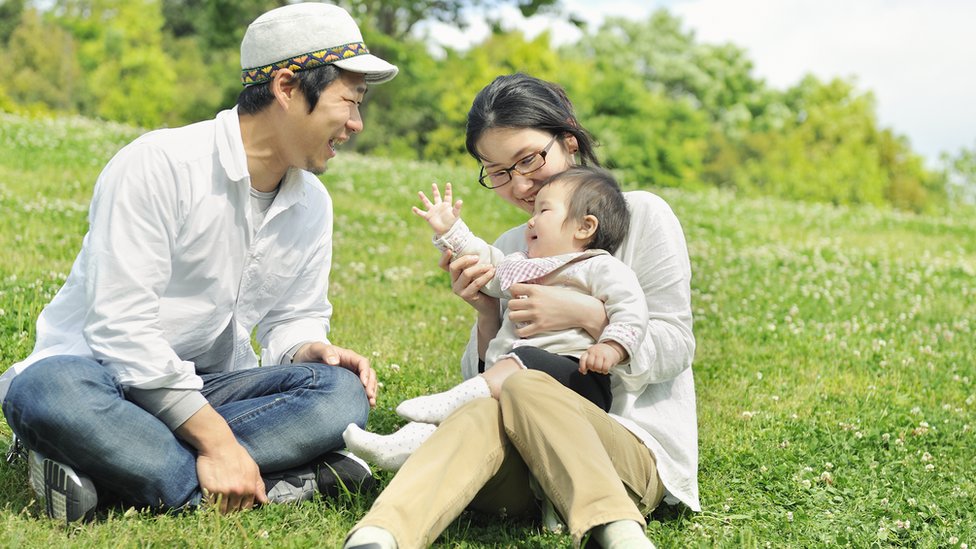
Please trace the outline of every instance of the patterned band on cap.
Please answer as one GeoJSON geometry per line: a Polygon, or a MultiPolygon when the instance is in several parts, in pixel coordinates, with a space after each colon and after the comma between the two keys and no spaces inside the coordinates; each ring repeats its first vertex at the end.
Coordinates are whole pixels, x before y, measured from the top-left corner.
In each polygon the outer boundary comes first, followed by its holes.
{"type": "Polygon", "coordinates": [[[242,70],[241,77],[244,87],[270,81],[276,71],[286,68],[294,72],[310,69],[360,55],[370,54],[364,42],[356,42],[304,54],[264,66],[242,70]]]}

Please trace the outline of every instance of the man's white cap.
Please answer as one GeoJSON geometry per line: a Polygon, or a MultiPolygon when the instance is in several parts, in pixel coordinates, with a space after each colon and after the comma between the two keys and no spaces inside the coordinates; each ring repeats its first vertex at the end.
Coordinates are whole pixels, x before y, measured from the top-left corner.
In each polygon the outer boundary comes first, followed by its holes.
{"type": "Polygon", "coordinates": [[[364,74],[367,83],[376,84],[391,80],[399,72],[397,67],[371,54],[364,43],[360,29],[347,12],[338,6],[315,2],[308,2],[288,5],[274,9],[260,16],[248,26],[241,45],[242,82],[245,86],[267,82],[276,71],[285,68],[298,72],[327,64],[333,64],[340,68],[351,72],[364,74]]]}

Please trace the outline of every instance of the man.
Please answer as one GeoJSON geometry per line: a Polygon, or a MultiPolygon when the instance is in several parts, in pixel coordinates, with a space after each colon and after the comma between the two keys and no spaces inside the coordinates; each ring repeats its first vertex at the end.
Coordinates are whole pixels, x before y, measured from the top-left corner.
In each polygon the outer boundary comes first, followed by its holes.
{"type": "Polygon", "coordinates": [[[340,452],[342,430],[351,422],[362,426],[376,397],[377,377],[364,356],[329,343],[331,306],[327,298],[333,223],[331,199],[315,175],[324,172],[337,147],[363,128],[359,107],[368,85],[392,80],[398,68],[370,54],[355,23],[343,9],[323,3],[282,6],[261,16],[248,27],[241,48],[243,90],[236,109],[220,112],[214,120],[144,135],[120,151],[106,166],[96,184],[89,215],[90,229],[64,286],[39,316],[34,352],[0,377],[3,412],[14,433],[30,450],[31,485],[44,499],[48,516],[68,521],[92,519],[99,494],[120,499],[125,505],[163,509],[193,506],[207,500],[227,513],[261,503],[302,501],[318,491],[335,491],[340,481],[354,487],[373,481],[364,463],[340,452]],[[262,368],[250,344],[254,331],[262,349],[262,368]]]}

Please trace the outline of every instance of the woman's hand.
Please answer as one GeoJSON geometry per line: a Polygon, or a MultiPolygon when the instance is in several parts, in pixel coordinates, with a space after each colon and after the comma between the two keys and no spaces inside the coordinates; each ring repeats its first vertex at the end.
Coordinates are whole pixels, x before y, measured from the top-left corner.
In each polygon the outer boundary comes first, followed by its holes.
{"type": "Polygon", "coordinates": [[[581,328],[588,332],[594,339],[598,339],[608,323],[604,302],[591,296],[567,289],[536,284],[521,284],[513,284],[509,290],[513,298],[508,303],[508,317],[517,326],[516,333],[519,337],[530,337],[540,333],[577,328],[581,328]]]}
{"type": "Polygon", "coordinates": [[[479,264],[479,256],[471,255],[462,256],[452,261],[453,253],[447,249],[442,255],[438,265],[450,274],[453,292],[463,299],[477,311],[477,352],[480,359],[485,357],[489,342],[495,337],[501,325],[499,303],[498,299],[479,292],[492,279],[495,273],[493,265],[479,264]]]}
{"type": "Polygon", "coordinates": [[[438,265],[450,274],[452,291],[475,309],[479,315],[498,315],[498,299],[479,292],[494,276],[495,272],[494,267],[488,264],[479,264],[479,259],[477,255],[465,255],[454,259],[453,252],[447,250],[443,252],[438,265]]]}

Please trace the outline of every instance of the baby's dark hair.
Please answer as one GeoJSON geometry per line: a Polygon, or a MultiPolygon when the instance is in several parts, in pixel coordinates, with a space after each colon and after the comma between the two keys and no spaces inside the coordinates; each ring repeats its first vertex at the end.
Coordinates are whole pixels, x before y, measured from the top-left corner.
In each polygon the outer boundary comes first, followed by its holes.
{"type": "Polygon", "coordinates": [[[587,215],[592,215],[598,219],[598,227],[591,240],[586,244],[585,249],[602,249],[614,254],[627,234],[630,223],[630,214],[626,200],[618,184],[608,170],[592,166],[574,166],[549,178],[547,184],[558,183],[571,185],[566,222],[581,221],[587,215]]]}

